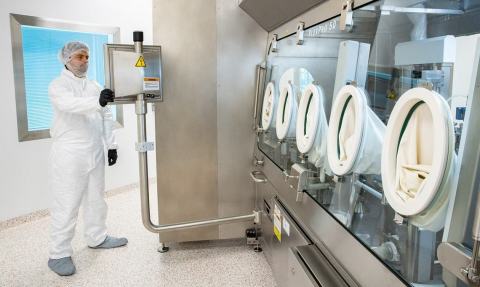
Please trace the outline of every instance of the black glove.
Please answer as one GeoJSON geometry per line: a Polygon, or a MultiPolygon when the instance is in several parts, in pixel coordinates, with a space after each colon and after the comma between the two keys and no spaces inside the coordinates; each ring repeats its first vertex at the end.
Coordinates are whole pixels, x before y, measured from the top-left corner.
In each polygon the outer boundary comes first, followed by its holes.
{"type": "Polygon", "coordinates": [[[100,94],[99,101],[100,106],[104,107],[106,106],[108,102],[113,102],[114,98],[115,98],[114,93],[112,90],[108,89],[103,89],[100,94]]]}
{"type": "Polygon", "coordinates": [[[117,151],[116,149],[109,149],[108,152],[108,165],[111,166],[115,164],[117,160],[118,156],[117,151]]]}

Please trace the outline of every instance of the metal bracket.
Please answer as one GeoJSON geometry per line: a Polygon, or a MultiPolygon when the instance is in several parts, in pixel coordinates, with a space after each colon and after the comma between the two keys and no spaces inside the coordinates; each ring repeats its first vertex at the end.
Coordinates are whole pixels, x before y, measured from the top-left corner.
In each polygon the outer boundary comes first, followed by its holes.
{"type": "Polygon", "coordinates": [[[302,202],[303,200],[303,196],[304,192],[303,190],[301,191],[297,191],[296,196],[296,202],[302,202]]]}
{"type": "Polygon", "coordinates": [[[338,183],[345,182],[345,178],[342,176],[334,175],[333,177],[333,181],[336,183],[338,183]]]}
{"type": "Polygon", "coordinates": [[[254,217],[254,223],[257,224],[261,224],[261,212],[259,211],[253,211],[254,217]]]}
{"type": "Polygon", "coordinates": [[[256,126],[254,127],[254,131],[257,135],[257,136],[265,132],[266,131],[262,128],[258,126],[256,126]]]}
{"type": "Polygon", "coordinates": [[[474,259],[473,252],[462,245],[457,243],[449,242],[442,242],[437,249],[437,255],[441,265],[444,268],[450,272],[459,279],[468,284],[474,284],[478,283],[478,274],[471,264],[473,259],[474,259]]]}
{"type": "Polygon", "coordinates": [[[305,23],[303,22],[299,22],[297,25],[297,30],[296,35],[297,39],[296,44],[299,45],[303,45],[304,41],[304,33],[305,23]]]}
{"type": "Polygon", "coordinates": [[[271,42],[271,47],[270,51],[276,53],[274,52],[278,52],[277,46],[277,42],[278,36],[277,34],[274,34],[272,39],[271,42]]]}
{"type": "Polygon", "coordinates": [[[316,178],[311,177],[312,171],[299,164],[293,164],[289,175],[285,170],[284,174],[285,180],[290,188],[296,191],[296,201],[299,202],[303,201],[303,197],[306,190],[313,189],[325,189],[329,188],[329,183],[311,183],[311,180],[316,178]]]}
{"type": "Polygon", "coordinates": [[[261,159],[258,159],[254,154],[254,157],[253,162],[254,166],[263,166],[265,161],[264,160],[263,156],[261,159]]]}
{"type": "Polygon", "coordinates": [[[418,87],[424,88],[430,91],[433,91],[433,83],[428,81],[429,82],[423,82],[418,85],[418,87]]]}
{"type": "Polygon", "coordinates": [[[138,143],[139,142],[135,143],[135,150],[138,152],[142,152],[153,151],[154,149],[154,142],[142,142],[138,143]]]}
{"type": "Polygon", "coordinates": [[[394,219],[393,219],[396,224],[401,225],[405,224],[407,221],[407,219],[401,215],[397,213],[395,213],[394,219]]]}
{"type": "Polygon", "coordinates": [[[350,32],[353,27],[353,0],[345,0],[341,10],[340,17],[340,29],[341,31],[350,32]]]}

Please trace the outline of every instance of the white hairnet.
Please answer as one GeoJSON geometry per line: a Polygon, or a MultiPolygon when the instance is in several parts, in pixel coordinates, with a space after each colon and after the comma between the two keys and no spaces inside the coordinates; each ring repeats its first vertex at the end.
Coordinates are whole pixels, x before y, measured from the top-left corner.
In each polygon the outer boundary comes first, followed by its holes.
{"type": "Polygon", "coordinates": [[[58,57],[60,61],[61,62],[65,65],[70,61],[70,57],[76,52],[80,50],[84,50],[89,51],[89,49],[88,45],[82,42],[78,41],[73,41],[65,44],[59,52],[58,57]]]}

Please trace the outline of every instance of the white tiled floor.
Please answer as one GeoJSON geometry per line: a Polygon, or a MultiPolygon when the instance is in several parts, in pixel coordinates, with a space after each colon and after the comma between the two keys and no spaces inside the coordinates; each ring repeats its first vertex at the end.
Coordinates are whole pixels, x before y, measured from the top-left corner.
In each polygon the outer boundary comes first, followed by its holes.
{"type": "Polygon", "coordinates": [[[130,191],[108,198],[109,214],[107,222],[110,234],[125,236],[130,240],[127,247],[111,250],[95,250],[87,248],[81,235],[83,227],[80,219],[77,228],[77,234],[73,240],[74,252],[73,259],[77,268],[77,273],[70,277],[60,277],[50,271],[47,266],[49,233],[49,217],[44,218],[0,231],[0,286],[151,286],[275,286],[271,270],[262,253],[255,253],[245,245],[243,240],[215,241],[177,244],[173,246],[171,251],[161,254],[156,251],[158,244],[158,236],[145,230],[141,223],[140,212],[140,201],[138,191],[130,191]]]}

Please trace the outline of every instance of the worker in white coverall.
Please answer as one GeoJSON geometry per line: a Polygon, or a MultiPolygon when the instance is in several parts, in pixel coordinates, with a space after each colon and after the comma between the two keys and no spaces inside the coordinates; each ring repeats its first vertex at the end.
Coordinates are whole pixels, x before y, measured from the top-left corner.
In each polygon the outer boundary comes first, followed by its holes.
{"type": "Polygon", "coordinates": [[[89,248],[113,248],[123,246],[128,242],[126,238],[118,238],[107,235],[106,221],[107,207],[104,197],[104,189],[105,159],[104,150],[108,150],[108,160],[109,166],[115,164],[117,157],[117,146],[114,139],[112,115],[107,103],[113,101],[114,95],[112,91],[108,89],[101,90],[100,84],[86,78],[89,56],[89,49],[86,44],[79,42],[68,42],[59,53],[59,58],[65,66],[60,76],[52,81],[49,87],[49,94],[54,113],[53,123],[50,131],[53,142],[50,157],[50,183],[54,199],[51,209],[51,246],[48,267],[61,276],[67,276],[75,273],[75,267],[71,257],[73,252],[71,244],[75,229],[79,207],[82,203],[84,215],[84,235],[89,248]]]}

